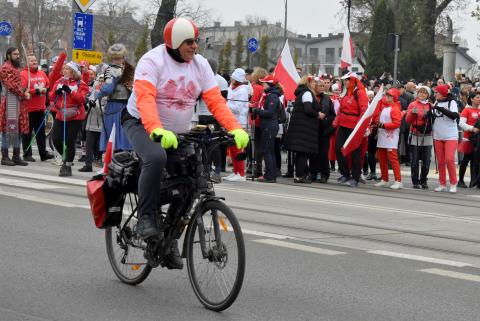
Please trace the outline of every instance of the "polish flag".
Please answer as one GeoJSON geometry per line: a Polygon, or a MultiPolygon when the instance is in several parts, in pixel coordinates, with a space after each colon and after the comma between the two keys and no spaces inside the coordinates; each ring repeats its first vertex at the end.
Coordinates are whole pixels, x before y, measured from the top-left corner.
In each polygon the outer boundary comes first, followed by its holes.
{"type": "Polygon", "coordinates": [[[352,38],[351,38],[348,26],[347,26],[344,33],[343,38],[343,46],[341,58],[341,68],[344,69],[350,68],[353,63],[353,58],[355,54],[354,48],[353,45],[352,38]]]}
{"type": "Polygon", "coordinates": [[[359,121],[341,149],[342,155],[346,156],[358,148],[361,144],[365,135],[366,131],[370,124],[372,118],[377,108],[378,104],[381,100],[383,96],[383,84],[378,92],[359,121]]]}
{"type": "Polygon", "coordinates": [[[279,58],[273,74],[275,78],[284,88],[284,93],[286,100],[290,101],[295,99],[294,93],[298,85],[300,79],[290,52],[289,45],[287,40],[281,54],[279,58]]]}
{"type": "Polygon", "coordinates": [[[112,158],[115,148],[115,132],[116,134],[115,127],[115,122],[112,127],[111,133],[108,141],[105,153],[103,173],[106,174],[108,173],[108,166],[112,160],[112,158]]]}

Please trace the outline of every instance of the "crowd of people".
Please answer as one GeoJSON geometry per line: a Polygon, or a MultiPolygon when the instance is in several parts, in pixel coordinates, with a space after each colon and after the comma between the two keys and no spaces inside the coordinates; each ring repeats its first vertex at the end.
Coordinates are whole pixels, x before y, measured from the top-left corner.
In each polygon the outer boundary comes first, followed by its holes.
{"type": "MultiPolygon", "coordinates": [[[[232,173],[222,179],[229,181],[245,181],[248,177],[266,183],[275,183],[280,175],[292,179],[296,184],[328,183],[332,172],[339,171],[338,183],[354,187],[371,180],[376,187],[403,188],[401,164],[410,167],[412,184],[414,189],[429,189],[428,181],[433,155],[439,175],[439,184],[434,191],[447,191],[447,171],[449,180],[448,192],[455,193],[458,187],[480,187],[479,165],[480,153],[480,82],[466,79],[454,84],[447,84],[440,78],[433,81],[395,83],[387,76],[369,79],[359,73],[346,71],[340,78],[325,74],[303,76],[301,69],[296,69],[302,77],[295,91],[295,99],[287,102],[282,84],[277,80],[272,70],[236,68],[231,74],[219,75],[216,61],[209,59],[208,63],[215,76],[215,80],[230,110],[242,128],[249,131],[251,142],[245,151],[234,146],[212,150],[211,179],[218,184],[222,181],[221,173],[230,161],[234,167],[232,173]],[[375,96],[383,87],[384,93],[365,132],[363,142],[346,156],[342,149],[375,96]],[[470,184],[464,183],[468,165],[470,165],[470,184]],[[286,157],[287,169],[282,173],[282,155],[286,157]],[[390,184],[389,169],[393,170],[393,182],[390,184]],[[381,171],[377,175],[377,161],[381,171]]],[[[61,156],[59,176],[71,176],[77,145],[82,149],[79,172],[93,172],[95,166],[102,167],[102,154],[106,148],[111,132],[115,130],[115,150],[133,150],[121,125],[122,113],[126,108],[133,89],[135,68],[126,60],[127,50],[123,44],[114,44],[107,50],[110,63],[91,67],[87,62],[65,62],[66,54],[60,55],[52,70],[40,68],[34,55],[27,54],[25,67],[21,69],[21,54],[17,48],[9,48],[0,71],[1,94],[0,118],[2,166],[25,166],[34,161],[32,146],[36,140],[40,161],[47,161],[55,156],[47,150],[45,130],[48,113],[54,116],[51,138],[56,153],[61,156]],[[12,157],[8,154],[10,147],[14,147],[12,157]]],[[[195,105],[195,112],[192,122],[218,129],[220,126],[207,107],[204,97],[200,96],[195,105]]]]}

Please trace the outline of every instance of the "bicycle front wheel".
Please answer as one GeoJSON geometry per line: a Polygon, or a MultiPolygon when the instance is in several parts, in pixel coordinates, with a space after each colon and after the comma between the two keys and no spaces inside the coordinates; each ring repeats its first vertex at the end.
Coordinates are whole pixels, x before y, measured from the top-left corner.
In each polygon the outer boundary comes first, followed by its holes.
{"type": "Polygon", "coordinates": [[[220,201],[209,201],[204,204],[200,214],[193,216],[187,236],[187,263],[189,278],[196,296],[205,307],[211,310],[218,311],[224,310],[231,306],[236,299],[242,287],[245,270],[245,248],[243,236],[239,222],[230,208],[220,201]]]}

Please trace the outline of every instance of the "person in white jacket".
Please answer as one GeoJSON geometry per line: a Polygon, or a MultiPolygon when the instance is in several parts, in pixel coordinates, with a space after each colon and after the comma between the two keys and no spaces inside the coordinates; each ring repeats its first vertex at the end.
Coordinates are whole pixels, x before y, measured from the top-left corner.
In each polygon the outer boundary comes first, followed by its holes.
{"type": "MultiPolygon", "coordinates": [[[[231,83],[228,89],[227,102],[228,106],[237,120],[243,128],[247,128],[249,99],[249,89],[246,84],[245,71],[240,68],[234,70],[231,76],[231,83]]],[[[235,146],[231,146],[230,151],[233,163],[234,170],[232,174],[226,177],[225,180],[232,181],[245,181],[245,165],[243,160],[237,160],[237,155],[243,152],[235,146]]]]}

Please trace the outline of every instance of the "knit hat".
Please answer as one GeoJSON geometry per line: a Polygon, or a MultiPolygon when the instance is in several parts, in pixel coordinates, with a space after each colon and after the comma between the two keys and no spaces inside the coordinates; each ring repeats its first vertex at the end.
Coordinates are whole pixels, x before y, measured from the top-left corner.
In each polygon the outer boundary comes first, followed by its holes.
{"type": "Polygon", "coordinates": [[[234,70],[231,76],[231,78],[237,81],[238,82],[242,83],[246,81],[245,76],[245,70],[242,69],[242,68],[238,68],[234,70]]]}
{"type": "Polygon", "coordinates": [[[69,62],[65,65],[69,67],[70,67],[77,76],[80,76],[81,74],[80,68],[78,64],[76,62],[72,61],[69,62]]]}
{"type": "Polygon", "coordinates": [[[107,52],[108,56],[112,58],[120,57],[124,57],[127,55],[127,51],[126,46],[120,43],[116,43],[109,47],[107,52]]]}
{"type": "Polygon", "coordinates": [[[417,88],[417,93],[422,89],[426,91],[430,97],[431,93],[431,89],[427,86],[420,86],[418,87],[417,88]]]}
{"type": "Polygon", "coordinates": [[[451,88],[447,85],[439,85],[441,86],[437,86],[434,90],[434,91],[439,93],[443,96],[445,97],[447,96],[449,92],[449,88],[451,88]]]}

